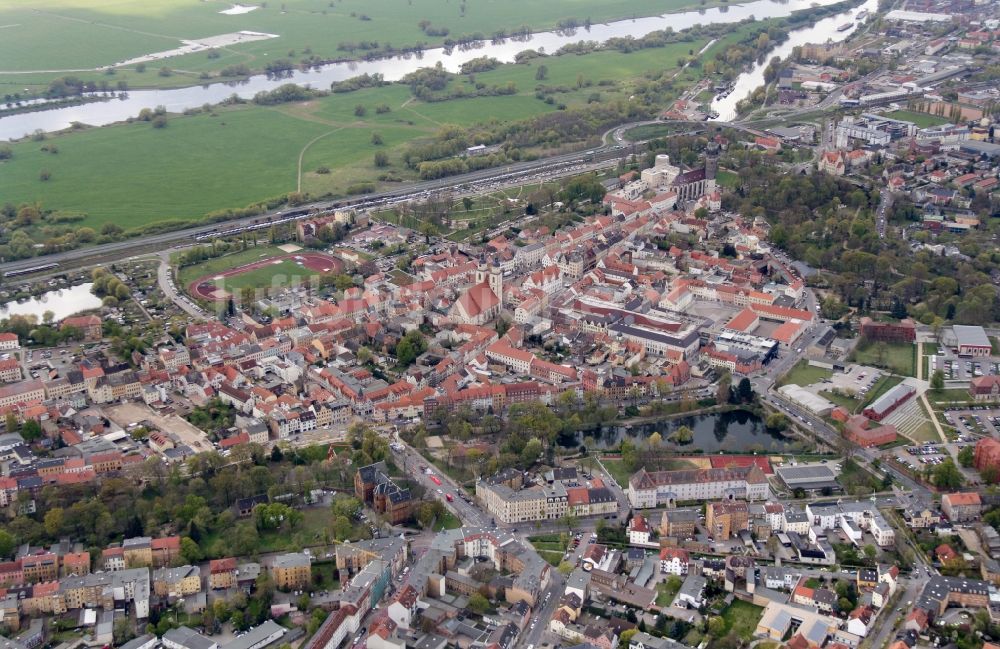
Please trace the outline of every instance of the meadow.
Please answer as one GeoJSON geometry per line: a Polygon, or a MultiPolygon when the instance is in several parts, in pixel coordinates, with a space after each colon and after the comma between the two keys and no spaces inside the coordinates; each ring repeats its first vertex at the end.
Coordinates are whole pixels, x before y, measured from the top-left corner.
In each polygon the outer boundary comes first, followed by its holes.
{"type": "Polygon", "coordinates": [[[70,73],[85,79],[104,78],[93,69],[113,65],[132,58],[179,47],[182,39],[194,39],[245,30],[276,34],[278,38],[220,48],[218,58],[209,58],[205,52],[183,55],[148,64],[146,73],[138,73],[133,66],[123,67],[113,79],[123,79],[132,87],[192,85],[200,72],[215,73],[227,66],[241,63],[258,72],[270,61],[286,58],[294,63],[311,56],[323,60],[361,57],[337,47],[343,43],[378,42],[381,47],[401,48],[421,43],[432,47],[448,39],[479,33],[486,36],[528,27],[533,31],[551,29],[566,20],[602,22],[667,13],[702,6],[697,0],[648,0],[640,4],[624,0],[493,0],[469,3],[434,0],[290,0],[250,3],[259,5],[254,11],[236,15],[221,14],[232,4],[218,0],[35,0],[29,4],[17,0],[0,0],[0,95],[44,88],[50,80],[70,73]],[[156,73],[165,65],[180,73],[164,78],[156,73]],[[433,28],[421,30],[421,21],[428,21],[433,28]],[[448,36],[436,35],[438,29],[448,29],[448,36]]]}
{"type": "MultiPolygon", "coordinates": [[[[417,178],[401,161],[408,143],[429,137],[446,124],[466,126],[485,121],[517,121],[558,109],[535,97],[537,66],[543,64],[549,69],[544,84],[568,88],[555,96],[569,107],[586,105],[597,92],[604,101],[628,96],[632,84],[646,72],[674,69],[678,57],[704,45],[703,40],[630,53],[602,52],[537,59],[528,64],[508,65],[476,75],[476,81],[490,85],[516,84],[518,94],[424,102],[415,99],[406,85],[397,84],[322,97],[303,102],[264,107],[251,104],[215,107],[210,113],[170,116],[164,129],[145,121],[53,135],[41,142],[27,140],[12,144],[13,158],[1,164],[0,195],[14,203],[40,201],[45,208],[87,216],[75,225],[99,229],[109,222],[129,229],[159,222],[196,220],[214,210],[240,207],[298,190],[316,195],[345,192],[351,185],[391,172],[401,182],[417,178]],[[378,150],[388,154],[389,168],[376,169],[373,156],[378,150]],[[376,113],[376,106],[389,105],[389,112],[376,113]],[[589,87],[576,88],[578,79],[585,79],[589,87]],[[382,144],[373,144],[373,133],[381,138],[382,144]],[[361,117],[355,113],[359,105],[366,109],[361,117]]],[[[472,90],[468,77],[458,77],[450,83],[472,90]]]]}

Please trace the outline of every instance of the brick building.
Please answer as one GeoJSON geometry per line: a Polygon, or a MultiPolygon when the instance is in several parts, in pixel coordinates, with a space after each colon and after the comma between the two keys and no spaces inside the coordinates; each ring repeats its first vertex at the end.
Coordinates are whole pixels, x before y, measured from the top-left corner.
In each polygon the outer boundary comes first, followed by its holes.
{"type": "Polygon", "coordinates": [[[987,437],[978,441],[975,448],[973,465],[979,471],[989,468],[1000,470],[1000,441],[987,437]]]}
{"type": "Polygon", "coordinates": [[[915,339],[916,328],[914,322],[909,319],[904,319],[898,323],[876,322],[867,317],[862,317],[860,324],[861,337],[870,341],[912,343],[915,339]]]}

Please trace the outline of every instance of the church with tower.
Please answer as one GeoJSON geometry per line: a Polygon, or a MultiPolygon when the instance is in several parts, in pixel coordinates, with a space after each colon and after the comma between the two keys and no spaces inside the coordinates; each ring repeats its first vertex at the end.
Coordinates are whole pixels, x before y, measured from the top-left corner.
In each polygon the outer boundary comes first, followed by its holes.
{"type": "Polygon", "coordinates": [[[678,202],[696,200],[715,191],[719,156],[719,144],[710,140],[705,151],[703,168],[685,169],[672,163],[668,154],[657,154],[653,168],[642,170],[641,179],[647,189],[660,193],[675,191],[678,202]]]}
{"type": "Polygon", "coordinates": [[[495,260],[488,263],[484,255],[479,260],[475,278],[475,283],[465,291],[452,307],[450,314],[455,321],[472,325],[483,325],[498,317],[502,308],[503,290],[503,276],[501,268],[495,260]]]}

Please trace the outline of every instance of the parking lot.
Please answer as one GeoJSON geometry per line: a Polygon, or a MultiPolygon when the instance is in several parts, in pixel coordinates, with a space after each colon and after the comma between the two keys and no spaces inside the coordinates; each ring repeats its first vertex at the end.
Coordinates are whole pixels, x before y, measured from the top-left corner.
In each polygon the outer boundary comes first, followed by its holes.
{"type": "Polygon", "coordinates": [[[1000,359],[992,358],[979,358],[973,359],[957,357],[947,350],[940,350],[937,355],[930,357],[929,368],[931,373],[937,370],[942,370],[945,380],[961,380],[966,381],[976,377],[990,375],[1000,375],[1000,359]]]}
{"type": "Polygon", "coordinates": [[[928,466],[935,466],[942,463],[950,455],[948,450],[944,445],[940,444],[925,443],[919,446],[914,446],[900,447],[896,449],[896,455],[900,462],[912,470],[921,471],[928,466]]]}
{"type": "Polygon", "coordinates": [[[845,372],[834,372],[832,377],[828,381],[830,387],[826,388],[847,395],[852,395],[863,401],[869,391],[883,375],[878,369],[860,365],[850,365],[845,372]]]}
{"type": "MultiPolygon", "coordinates": [[[[35,379],[42,378],[53,372],[63,376],[68,370],[76,369],[84,347],[78,343],[71,343],[60,347],[28,349],[22,353],[25,376],[35,379]]],[[[104,345],[87,345],[88,352],[104,348],[104,345]]]]}
{"type": "Polygon", "coordinates": [[[987,436],[1000,437],[1000,408],[982,406],[977,409],[972,408],[948,409],[942,414],[948,424],[955,427],[960,436],[958,441],[974,441],[979,438],[987,436]]]}

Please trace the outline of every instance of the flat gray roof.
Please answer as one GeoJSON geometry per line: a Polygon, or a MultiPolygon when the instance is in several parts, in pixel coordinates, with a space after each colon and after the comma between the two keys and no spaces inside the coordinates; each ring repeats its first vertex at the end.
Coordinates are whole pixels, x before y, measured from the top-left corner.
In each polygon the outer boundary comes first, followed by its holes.
{"type": "Polygon", "coordinates": [[[279,637],[271,641],[276,641],[288,630],[271,620],[267,620],[260,625],[250,630],[243,635],[235,638],[231,641],[223,645],[221,649],[250,649],[257,646],[269,637],[279,632],[281,632],[279,637]]]}
{"type": "Polygon", "coordinates": [[[953,330],[957,341],[959,345],[981,346],[988,347],[992,346],[983,327],[979,326],[958,325],[954,325],[953,330]]]}
{"type": "Polygon", "coordinates": [[[814,485],[825,486],[830,483],[836,484],[836,477],[832,470],[826,465],[803,465],[805,466],[785,467],[780,467],[775,470],[781,479],[790,487],[804,487],[814,485]]]}

